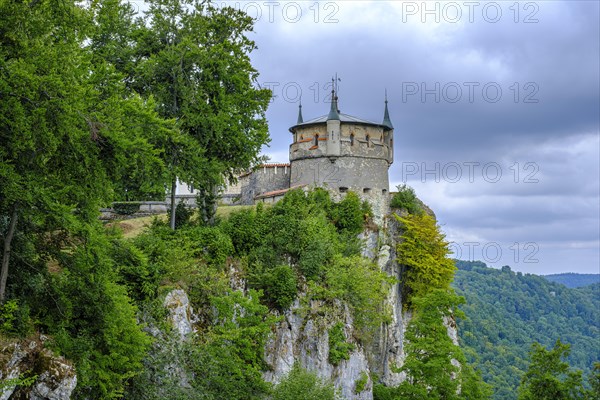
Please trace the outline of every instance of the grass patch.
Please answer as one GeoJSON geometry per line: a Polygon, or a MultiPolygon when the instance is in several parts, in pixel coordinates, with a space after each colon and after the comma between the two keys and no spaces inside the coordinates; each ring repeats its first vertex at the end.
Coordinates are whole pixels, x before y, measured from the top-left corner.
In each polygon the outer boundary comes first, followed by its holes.
{"type": "MultiPolygon", "coordinates": [[[[136,237],[152,224],[153,219],[157,217],[160,221],[167,222],[169,217],[165,214],[161,214],[157,215],[147,216],[116,221],[111,222],[106,225],[108,227],[117,227],[122,230],[124,238],[132,238],[136,237]]],[[[217,216],[224,218],[229,217],[232,213],[253,208],[253,205],[239,205],[237,206],[220,206],[217,210],[217,216]]],[[[197,216],[195,212],[192,220],[194,221],[197,216]]]]}
{"type": "Polygon", "coordinates": [[[123,220],[111,222],[106,225],[108,227],[116,227],[120,229],[123,233],[123,238],[133,238],[137,236],[143,232],[151,225],[154,218],[158,218],[161,221],[167,221],[167,214],[158,214],[160,215],[146,216],[142,217],[123,220]]]}
{"type": "Polygon", "coordinates": [[[229,216],[233,213],[238,212],[243,210],[247,210],[251,209],[255,207],[254,205],[236,205],[232,206],[219,206],[217,209],[217,216],[224,218],[230,217],[229,216]]]}

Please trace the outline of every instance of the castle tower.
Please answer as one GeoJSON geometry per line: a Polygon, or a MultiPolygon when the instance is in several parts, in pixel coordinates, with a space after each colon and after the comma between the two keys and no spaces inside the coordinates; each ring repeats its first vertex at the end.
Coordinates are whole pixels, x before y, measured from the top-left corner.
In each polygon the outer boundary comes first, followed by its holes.
{"type": "Polygon", "coordinates": [[[333,89],[329,114],[306,121],[302,118],[300,108],[298,123],[289,129],[293,136],[290,152],[291,173],[290,186],[307,185],[326,187],[331,191],[341,193],[351,190],[359,194],[387,194],[389,187],[388,170],[393,161],[393,127],[389,115],[386,95],[383,121],[380,124],[339,112],[338,99],[333,89]]]}

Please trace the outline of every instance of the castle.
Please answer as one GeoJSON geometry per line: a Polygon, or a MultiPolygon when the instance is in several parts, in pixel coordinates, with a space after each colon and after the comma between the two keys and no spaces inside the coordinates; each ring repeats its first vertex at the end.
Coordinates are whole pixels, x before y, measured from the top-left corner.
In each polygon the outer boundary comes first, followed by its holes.
{"type": "MultiPolygon", "coordinates": [[[[288,129],[293,136],[290,150],[289,163],[270,163],[261,165],[251,171],[239,176],[237,184],[226,187],[222,194],[222,203],[249,205],[260,202],[273,203],[282,198],[288,190],[301,187],[308,188],[316,186],[327,188],[334,197],[339,197],[349,190],[372,202],[378,199],[386,199],[389,188],[388,170],[393,161],[393,126],[389,116],[386,97],[383,120],[380,124],[339,112],[338,99],[333,89],[329,114],[305,121],[302,115],[302,105],[299,106],[297,123],[288,129]]],[[[181,185],[178,189],[178,198],[193,197],[194,193],[181,185]]]]}

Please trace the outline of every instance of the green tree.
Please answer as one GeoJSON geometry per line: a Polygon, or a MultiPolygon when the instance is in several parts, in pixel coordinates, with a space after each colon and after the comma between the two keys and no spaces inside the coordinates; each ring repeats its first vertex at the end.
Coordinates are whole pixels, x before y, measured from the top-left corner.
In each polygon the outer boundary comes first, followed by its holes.
{"type": "Polygon", "coordinates": [[[413,298],[414,313],[406,332],[406,360],[399,370],[407,374],[407,380],[395,388],[385,388],[380,385],[375,389],[376,399],[413,399],[417,400],[432,399],[446,400],[459,399],[469,400],[488,399],[491,393],[490,389],[467,363],[461,348],[453,341],[449,334],[449,328],[454,324],[454,317],[464,317],[457,307],[464,302],[464,298],[458,296],[451,291],[440,289],[434,289],[423,296],[413,298]]]}
{"type": "Polygon", "coordinates": [[[413,188],[405,184],[397,186],[397,192],[393,196],[390,203],[390,207],[406,210],[410,214],[419,214],[423,212],[419,201],[415,193],[413,188]]]}
{"type": "Polygon", "coordinates": [[[445,236],[440,230],[434,218],[427,214],[410,214],[404,217],[394,216],[400,224],[402,232],[401,239],[397,246],[397,261],[403,267],[402,274],[403,296],[409,306],[413,297],[423,296],[432,289],[448,289],[453,278],[456,267],[452,259],[448,258],[450,251],[445,236]]]}
{"type": "Polygon", "coordinates": [[[5,298],[14,239],[18,235],[44,253],[55,251],[65,244],[43,235],[70,229],[72,217],[89,222],[97,218],[99,206],[112,200],[115,189],[114,182],[119,182],[129,163],[136,157],[145,159],[147,164],[160,171],[162,167],[160,156],[141,133],[145,130],[161,131],[171,129],[152,111],[152,103],[145,102],[136,96],[128,96],[120,78],[103,65],[93,65],[89,49],[85,46],[92,24],[89,10],[77,6],[73,1],[55,0],[42,0],[34,2],[0,2],[0,98],[0,213],[0,233],[3,245],[0,275],[0,302],[5,298]]]}
{"type": "Polygon", "coordinates": [[[600,362],[596,362],[594,365],[594,368],[592,372],[589,377],[589,381],[591,388],[589,394],[590,398],[600,398],[600,362]]]}
{"type": "Polygon", "coordinates": [[[205,222],[213,217],[217,186],[225,179],[233,179],[235,172],[248,168],[258,161],[258,154],[262,145],[269,142],[265,114],[271,94],[269,90],[255,88],[258,72],[251,66],[249,55],[257,46],[245,35],[253,28],[253,19],[246,14],[230,7],[218,8],[205,1],[167,0],[152,0],[137,44],[138,63],[133,86],[146,97],[153,96],[157,101],[157,110],[164,118],[175,119],[186,140],[171,143],[165,155],[165,162],[169,168],[171,184],[171,226],[174,230],[174,198],[177,179],[193,184],[199,191],[198,204],[205,222]]]}
{"type": "Polygon", "coordinates": [[[289,373],[275,388],[271,397],[272,400],[335,400],[335,390],[333,384],[325,382],[317,377],[315,373],[307,371],[299,366],[298,364],[294,364],[293,368],[289,373]]]}
{"type": "Polygon", "coordinates": [[[581,371],[573,371],[567,362],[562,360],[568,356],[570,349],[570,345],[564,344],[558,339],[553,348],[548,350],[538,343],[533,343],[530,353],[531,364],[522,379],[518,390],[519,400],[561,400],[582,399],[586,398],[584,389],[582,383],[582,376],[581,371]]]}

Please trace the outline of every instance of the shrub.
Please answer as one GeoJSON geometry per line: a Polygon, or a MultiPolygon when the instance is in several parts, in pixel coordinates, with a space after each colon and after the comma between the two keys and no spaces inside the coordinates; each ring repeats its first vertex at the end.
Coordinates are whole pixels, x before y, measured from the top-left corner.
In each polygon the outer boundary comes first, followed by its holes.
{"type": "Polygon", "coordinates": [[[333,326],[328,330],[329,336],[329,353],[328,360],[332,365],[336,366],[343,360],[347,360],[350,358],[350,354],[355,348],[354,344],[346,342],[344,331],[344,326],[340,321],[333,326]]]}
{"type": "Polygon", "coordinates": [[[262,222],[262,216],[264,213],[261,206],[261,210],[244,210],[231,214],[227,220],[221,224],[223,231],[229,235],[235,250],[236,255],[241,256],[249,254],[251,250],[260,246],[264,241],[262,222]]]}
{"type": "Polygon", "coordinates": [[[14,326],[13,324],[16,318],[16,313],[19,307],[16,299],[12,299],[0,305],[0,333],[7,334],[13,333],[14,326]]]}
{"type": "Polygon", "coordinates": [[[123,240],[114,240],[110,255],[114,262],[122,284],[126,287],[130,297],[138,302],[148,299],[155,295],[157,290],[160,278],[160,272],[155,264],[149,264],[147,258],[144,253],[131,242],[123,240]]]}
{"type": "Polygon", "coordinates": [[[177,205],[175,209],[175,228],[179,228],[189,224],[193,211],[185,205],[184,201],[180,201],[177,205]]]}
{"type": "Polygon", "coordinates": [[[369,375],[364,371],[362,371],[359,378],[355,381],[355,388],[354,393],[358,394],[362,393],[366,388],[369,379],[369,375]]]}
{"type": "Polygon", "coordinates": [[[397,192],[393,196],[390,205],[393,208],[404,209],[410,214],[418,214],[423,213],[413,188],[404,184],[401,185],[397,186],[397,192]]]}
{"type": "Polygon", "coordinates": [[[363,230],[365,214],[364,213],[364,206],[361,202],[357,194],[353,192],[348,192],[344,199],[334,206],[333,215],[333,219],[336,226],[340,233],[347,233],[355,236],[363,230]]]}
{"type": "Polygon", "coordinates": [[[298,364],[294,364],[293,368],[289,373],[274,389],[271,397],[272,400],[335,400],[335,390],[333,384],[324,381],[318,378],[316,374],[301,368],[298,364]]]}
{"type": "Polygon", "coordinates": [[[119,215],[130,215],[135,213],[139,210],[141,202],[115,202],[111,205],[115,213],[119,215]]]}
{"type": "Polygon", "coordinates": [[[297,281],[296,274],[291,267],[285,265],[281,265],[264,273],[262,276],[265,300],[273,306],[282,311],[290,307],[296,297],[297,291],[297,281]]]}
{"type": "Polygon", "coordinates": [[[369,260],[359,256],[348,257],[340,257],[327,267],[324,281],[326,288],[316,295],[327,300],[339,299],[346,301],[350,308],[357,331],[367,337],[383,323],[390,321],[390,311],[383,309],[383,302],[387,295],[390,287],[396,280],[380,270],[376,264],[369,260]]]}
{"type": "Polygon", "coordinates": [[[402,239],[397,246],[398,263],[405,267],[402,274],[403,294],[405,304],[409,305],[411,296],[422,296],[433,289],[447,289],[452,281],[456,267],[452,259],[447,257],[450,253],[444,234],[440,230],[434,218],[426,214],[410,214],[405,217],[394,216],[401,223],[402,239]]]}
{"type": "Polygon", "coordinates": [[[192,248],[195,249],[195,255],[201,257],[211,266],[222,268],[225,264],[227,257],[232,256],[235,250],[230,237],[226,234],[218,227],[198,227],[190,230],[189,235],[192,240],[192,248]]]}

